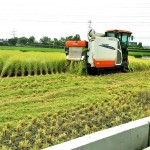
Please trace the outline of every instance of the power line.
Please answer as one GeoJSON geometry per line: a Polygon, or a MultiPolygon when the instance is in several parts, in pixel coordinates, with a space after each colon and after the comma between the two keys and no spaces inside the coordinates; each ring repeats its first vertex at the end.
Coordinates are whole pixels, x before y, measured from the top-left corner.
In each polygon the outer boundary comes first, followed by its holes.
{"type": "MultiPolygon", "coordinates": [[[[47,17],[90,17],[88,16],[93,17],[121,17],[119,18],[124,17],[130,17],[128,18],[135,17],[139,17],[137,18],[143,17],[141,18],[146,17],[150,17],[150,13],[143,13],[139,15],[114,15],[116,14],[112,15],[47,15],[47,17]]],[[[5,19],[0,19],[1,20],[7,20],[5,19]]],[[[29,17],[31,14],[29,15],[28,13],[29,17]]],[[[40,14],[41,15],[43,16],[44,15],[40,14]]],[[[39,14],[37,14],[38,15],[39,17],[39,14]]]]}
{"type": "Polygon", "coordinates": [[[92,22],[90,19],[88,22],[89,24],[88,28],[90,31],[92,22]]]}
{"type": "MultiPolygon", "coordinates": [[[[79,23],[79,24],[82,23],[86,23],[86,24],[90,22],[84,21],[68,21],[54,20],[16,20],[4,19],[0,19],[0,20],[7,21],[12,21],[27,22],[45,22],[49,23],[47,22],[54,23],[76,23],[74,24],[79,23]]],[[[115,21],[117,22],[111,21],[92,21],[92,23],[110,23],[114,24],[118,23],[131,24],[149,24],[150,22],[150,21],[146,21],[136,22],[135,21],[131,22],[127,21],[128,22],[122,21],[115,21]]],[[[14,32],[16,32],[15,30],[14,32]]]]}
{"type": "MultiPolygon", "coordinates": [[[[41,15],[39,16],[43,15],[46,16],[44,15],[49,16],[54,17],[52,16],[56,17],[67,16],[68,18],[68,16],[72,17],[77,16],[77,17],[86,16],[101,16],[99,15],[94,14],[94,15],[89,14],[91,15],[83,14],[51,14],[40,12],[39,14],[38,12],[32,13],[28,13],[28,12],[25,14],[24,12],[23,15],[29,15],[30,16],[31,15],[35,16],[33,15],[39,15],[37,16],[41,15]]],[[[150,15],[150,13],[146,12],[143,12],[143,11],[139,13],[136,12],[135,15],[133,11],[132,14],[132,15],[131,14],[128,16],[136,16],[145,15],[150,15]]],[[[127,12],[125,13],[126,15],[122,15],[120,16],[125,16],[128,14],[130,13],[127,12]]],[[[107,15],[103,14],[102,16],[109,16],[111,15],[107,15]]],[[[21,12],[20,11],[19,15],[23,14],[21,12]]]]}
{"type": "MultiPolygon", "coordinates": [[[[101,15],[47,15],[50,17],[86,17],[90,16],[91,18],[91,16],[94,17],[98,17],[101,15]]],[[[109,15],[104,15],[100,17],[121,17],[119,18],[124,17],[150,17],[150,13],[147,14],[149,15],[140,15],[142,16],[136,15],[127,15],[129,16],[125,15],[127,16],[123,15],[118,16],[116,15],[111,16],[109,15]]]]}
{"type": "Polygon", "coordinates": [[[15,20],[9,19],[0,19],[0,20],[7,21],[13,21],[26,22],[45,22],[58,23],[89,23],[86,21],[67,21],[53,20],[24,20],[20,19],[22,20],[17,19],[19,20],[13,19],[15,20]]]}

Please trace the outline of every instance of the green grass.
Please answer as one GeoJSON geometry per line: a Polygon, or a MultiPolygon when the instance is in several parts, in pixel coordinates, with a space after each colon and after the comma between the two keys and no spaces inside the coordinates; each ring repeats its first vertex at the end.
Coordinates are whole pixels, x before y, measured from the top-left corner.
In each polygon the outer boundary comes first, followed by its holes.
{"type": "Polygon", "coordinates": [[[150,52],[130,52],[129,50],[129,56],[141,57],[144,56],[150,56],[150,52]]]}
{"type": "Polygon", "coordinates": [[[52,48],[42,48],[38,47],[40,48],[34,47],[20,47],[6,46],[0,46],[0,50],[18,50],[24,52],[32,51],[37,52],[60,52],[64,53],[64,49],[52,48]]]}
{"type": "MultiPolygon", "coordinates": [[[[64,53],[64,49],[60,48],[61,49],[55,48],[42,48],[38,47],[40,48],[36,47],[20,47],[6,46],[0,46],[0,50],[18,50],[24,52],[30,51],[41,52],[60,52],[64,53]]],[[[139,52],[137,51],[135,52],[129,51],[129,55],[132,56],[140,56],[138,57],[143,56],[150,56],[150,52],[143,52],[139,50],[139,52]]]]}
{"type": "Polygon", "coordinates": [[[17,146],[19,150],[24,145],[25,149],[29,149],[35,147],[39,149],[81,136],[93,132],[134,120],[142,118],[150,115],[150,81],[150,70],[140,72],[120,73],[102,76],[80,76],[66,73],[58,74],[21,77],[14,77],[0,78],[0,120],[1,142],[9,147],[17,146]],[[11,138],[12,143],[9,142],[11,138]]]}

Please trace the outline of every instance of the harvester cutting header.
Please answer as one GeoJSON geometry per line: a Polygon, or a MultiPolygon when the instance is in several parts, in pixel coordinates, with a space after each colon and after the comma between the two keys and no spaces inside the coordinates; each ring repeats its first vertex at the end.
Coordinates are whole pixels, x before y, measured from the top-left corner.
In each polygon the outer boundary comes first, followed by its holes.
{"type": "Polygon", "coordinates": [[[88,33],[88,41],[66,41],[65,49],[66,55],[66,59],[70,61],[84,61],[84,66],[87,70],[89,74],[95,74],[99,71],[101,70],[112,69],[117,69],[125,71],[128,70],[128,52],[127,48],[128,46],[128,42],[130,38],[130,36],[132,40],[132,35],[131,37],[132,32],[124,30],[107,30],[104,34],[100,33],[96,33],[94,29],[90,29],[88,33]]]}

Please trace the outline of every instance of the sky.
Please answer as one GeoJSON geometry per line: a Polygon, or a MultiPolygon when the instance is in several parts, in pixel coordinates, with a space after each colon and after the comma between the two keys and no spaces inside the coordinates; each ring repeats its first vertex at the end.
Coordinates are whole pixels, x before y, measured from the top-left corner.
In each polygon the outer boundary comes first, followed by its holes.
{"type": "Polygon", "coordinates": [[[15,36],[20,37],[24,36],[29,38],[30,36],[34,36],[38,40],[44,36],[48,36],[50,38],[58,38],[73,35],[79,34],[82,40],[87,40],[87,35],[89,23],[91,19],[91,25],[93,29],[97,32],[102,33],[109,29],[119,29],[128,30],[133,32],[134,40],[136,42],[141,42],[145,45],[150,45],[150,0],[88,0],[0,0],[0,39],[5,39],[12,38],[15,34],[15,36]]]}

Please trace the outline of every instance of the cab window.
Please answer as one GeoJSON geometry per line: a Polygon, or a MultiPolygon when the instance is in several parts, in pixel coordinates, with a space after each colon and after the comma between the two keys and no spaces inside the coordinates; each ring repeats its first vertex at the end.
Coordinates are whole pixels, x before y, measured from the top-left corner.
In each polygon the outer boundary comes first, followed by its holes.
{"type": "Polygon", "coordinates": [[[107,37],[115,37],[115,33],[111,32],[107,32],[107,37]]]}
{"type": "Polygon", "coordinates": [[[126,33],[122,33],[122,43],[127,44],[128,38],[127,34],[126,33]]]}

